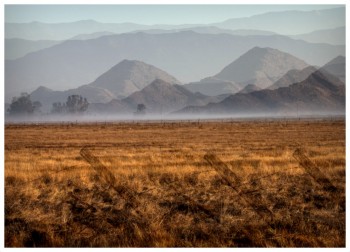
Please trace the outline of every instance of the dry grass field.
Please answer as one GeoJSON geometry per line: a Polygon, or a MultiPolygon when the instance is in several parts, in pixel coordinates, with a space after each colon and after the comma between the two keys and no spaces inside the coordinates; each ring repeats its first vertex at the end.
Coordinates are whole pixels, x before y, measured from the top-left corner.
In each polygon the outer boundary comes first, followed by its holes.
{"type": "Polygon", "coordinates": [[[80,124],[5,125],[5,247],[11,247],[333,247],[345,247],[345,120],[296,120],[292,121],[182,122],[159,122],[80,124]]]}

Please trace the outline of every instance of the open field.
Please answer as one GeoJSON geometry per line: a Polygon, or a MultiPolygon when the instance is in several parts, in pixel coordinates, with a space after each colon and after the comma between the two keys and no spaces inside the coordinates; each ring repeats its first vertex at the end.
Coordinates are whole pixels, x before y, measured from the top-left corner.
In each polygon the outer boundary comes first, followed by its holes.
{"type": "Polygon", "coordinates": [[[345,120],[296,121],[191,122],[79,124],[5,125],[5,247],[91,247],[327,247],[345,247],[345,120]]]}

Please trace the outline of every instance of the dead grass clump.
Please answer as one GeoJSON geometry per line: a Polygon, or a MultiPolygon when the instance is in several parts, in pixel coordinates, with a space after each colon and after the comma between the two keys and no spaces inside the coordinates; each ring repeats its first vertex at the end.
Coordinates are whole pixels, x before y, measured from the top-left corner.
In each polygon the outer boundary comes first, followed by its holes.
{"type": "Polygon", "coordinates": [[[198,176],[198,174],[188,174],[184,176],[184,179],[185,183],[189,185],[190,186],[195,186],[197,185],[199,181],[198,176]]]}
{"type": "Polygon", "coordinates": [[[92,154],[87,147],[85,147],[80,150],[80,154],[94,169],[104,182],[112,186],[112,185],[116,184],[116,180],[112,172],[105,166],[101,163],[99,159],[92,154]]]}
{"type": "Polygon", "coordinates": [[[160,185],[165,186],[170,185],[174,183],[179,181],[178,175],[175,173],[163,172],[165,173],[161,174],[158,180],[160,185]]]}
{"type": "Polygon", "coordinates": [[[5,245],[7,248],[9,244],[14,247],[52,247],[52,241],[49,235],[46,230],[41,230],[37,228],[35,223],[28,222],[24,219],[20,218],[11,219],[5,218],[5,224],[8,228],[5,233],[5,245]]]}
{"type": "Polygon", "coordinates": [[[306,170],[309,175],[313,177],[313,179],[321,185],[324,189],[325,190],[333,192],[337,192],[338,190],[332,183],[320,170],[305,154],[304,150],[297,148],[293,154],[293,155],[298,161],[302,167],[306,170]]]}
{"type": "Polygon", "coordinates": [[[48,174],[47,173],[43,175],[42,175],[41,179],[44,184],[47,185],[51,184],[53,181],[52,177],[48,174]]]}
{"type": "Polygon", "coordinates": [[[15,176],[6,176],[5,179],[5,188],[8,187],[14,187],[22,185],[24,182],[23,180],[15,176]]]}
{"type": "Polygon", "coordinates": [[[204,156],[204,159],[218,172],[221,177],[221,179],[227,183],[232,188],[237,191],[239,190],[240,178],[233,172],[227,167],[227,165],[217,158],[217,156],[213,153],[209,153],[204,156]]]}

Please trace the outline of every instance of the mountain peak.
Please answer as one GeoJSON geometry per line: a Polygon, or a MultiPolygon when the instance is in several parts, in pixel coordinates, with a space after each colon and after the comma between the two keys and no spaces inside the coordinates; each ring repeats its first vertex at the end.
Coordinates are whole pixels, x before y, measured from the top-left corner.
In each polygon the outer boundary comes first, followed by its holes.
{"type": "Polygon", "coordinates": [[[214,76],[215,77],[224,80],[233,81],[241,84],[241,88],[243,88],[248,84],[254,84],[261,88],[265,88],[270,85],[279,78],[292,69],[302,69],[308,66],[303,60],[299,59],[288,53],[267,47],[263,48],[259,47],[254,47],[245,53],[236,60],[224,68],[221,72],[214,76]]]}
{"type": "Polygon", "coordinates": [[[259,91],[260,89],[260,88],[253,84],[249,84],[247,85],[243,88],[243,89],[238,92],[241,93],[250,93],[255,91],[259,91]]]}
{"type": "Polygon", "coordinates": [[[280,54],[289,55],[293,57],[295,57],[285,52],[281,51],[280,50],[268,47],[262,47],[256,46],[254,47],[246,52],[246,53],[241,56],[242,57],[248,55],[253,55],[255,54],[256,56],[268,54],[280,54]],[[256,55],[257,54],[259,55],[256,55]]]}
{"type": "Polygon", "coordinates": [[[49,88],[44,86],[40,86],[35,90],[42,91],[51,91],[53,90],[49,88]]]}
{"type": "Polygon", "coordinates": [[[113,68],[122,67],[130,67],[128,68],[136,66],[149,65],[141,61],[135,60],[125,59],[121,61],[112,68],[113,70],[113,68]]]}
{"type": "Polygon", "coordinates": [[[345,83],[346,73],[346,62],[345,57],[341,56],[337,56],[337,57],[333,59],[326,64],[321,68],[322,70],[327,72],[335,76],[345,83]]]}
{"type": "Polygon", "coordinates": [[[172,84],[166,81],[165,81],[162,79],[157,78],[157,79],[154,80],[149,86],[171,86],[172,84]]]}
{"type": "Polygon", "coordinates": [[[339,79],[326,71],[323,71],[322,69],[314,72],[304,81],[307,83],[311,83],[316,82],[324,87],[328,88],[329,89],[334,89],[335,86],[341,86],[344,84],[339,79]]]}
{"type": "Polygon", "coordinates": [[[268,88],[273,90],[281,87],[287,87],[295,83],[300,82],[308,78],[313,72],[317,71],[317,67],[316,69],[314,66],[309,66],[301,70],[293,69],[289,71],[279,79],[272,85],[269,87],[268,88]]]}
{"type": "Polygon", "coordinates": [[[335,64],[345,64],[345,57],[340,55],[338,56],[327,63],[325,66],[327,66],[335,64]]]}
{"type": "Polygon", "coordinates": [[[262,47],[256,46],[254,47],[247,52],[256,52],[260,51],[262,52],[275,51],[273,50],[279,51],[279,50],[268,47],[262,47]]]}
{"type": "Polygon", "coordinates": [[[241,56],[242,57],[253,57],[258,60],[262,60],[265,58],[263,57],[268,57],[274,55],[288,54],[289,55],[293,57],[295,57],[287,53],[280,51],[280,50],[268,47],[261,47],[255,46],[257,47],[254,47],[241,56]]]}
{"type": "Polygon", "coordinates": [[[144,62],[136,60],[125,59],[121,61],[116,65],[123,64],[134,64],[139,63],[146,64],[144,62]]]}
{"type": "Polygon", "coordinates": [[[124,59],[99,77],[92,83],[90,85],[107,89],[118,97],[123,97],[127,96],[136,91],[138,91],[145,87],[156,79],[160,79],[172,84],[176,83],[180,83],[177,79],[160,69],[159,69],[152,65],[147,64],[141,61],[135,60],[124,59]]]}
{"type": "Polygon", "coordinates": [[[45,92],[49,92],[53,91],[53,90],[44,86],[40,86],[33,92],[37,92],[41,93],[45,92]]]}
{"type": "Polygon", "coordinates": [[[201,94],[194,94],[182,86],[180,85],[169,83],[169,82],[159,78],[157,78],[144,88],[142,90],[135,92],[126,98],[121,101],[129,105],[128,106],[132,108],[136,108],[137,104],[144,104],[146,107],[148,112],[155,113],[166,113],[178,110],[186,106],[191,105],[202,105],[207,104],[210,99],[206,96],[201,94]]]}

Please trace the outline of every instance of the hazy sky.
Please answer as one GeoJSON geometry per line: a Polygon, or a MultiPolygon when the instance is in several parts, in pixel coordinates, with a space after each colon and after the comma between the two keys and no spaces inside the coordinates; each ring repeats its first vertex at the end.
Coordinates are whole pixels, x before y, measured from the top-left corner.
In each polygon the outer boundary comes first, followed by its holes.
{"type": "Polygon", "coordinates": [[[201,23],[203,24],[223,21],[230,18],[242,17],[246,17],[267,12],[289,10],[302,10],[306,11],[332,8],[339,7],[339,5],[273,5],[268,5],[5,5],[5,22],[25,23],[35,21],[50,23],[68,22],[91,19],[101,22],[108,22],[115,23],[130,22],[144,24],[192,24],[201,23]]]}

